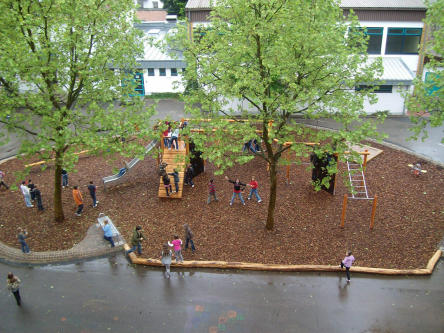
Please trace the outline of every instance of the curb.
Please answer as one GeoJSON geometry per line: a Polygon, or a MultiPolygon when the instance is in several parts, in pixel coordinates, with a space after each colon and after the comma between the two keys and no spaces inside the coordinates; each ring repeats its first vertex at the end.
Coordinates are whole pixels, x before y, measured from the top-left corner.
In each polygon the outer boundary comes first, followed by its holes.
{"type": "MultiPolygon", "coordinates": [[[[236,262],[216,261],[185,261],[182,263],[172,263],[170,267],[203,268],[230,269],[243,270],[265,271],[288,272],[339,272],[343,270],[336,265],[290,265],[268,264],[236,262]]],[[[438,262],[442,254],[442,250],[437,250],[430,259],[426,267],[421,269],[393,269],[366,267],[354,266],[352,268],[352,272],[385,275],[431,275],[437,262],[438,262]]],[[[160,260],[154,259],[150,259],[138,258],[134,253],[130,253],[128,256],[132,264],[151,266],[163,266],[160,260]]],[[[127,244],[123,244],[125,251],[129,250],[131,248],[127,244]]]]}

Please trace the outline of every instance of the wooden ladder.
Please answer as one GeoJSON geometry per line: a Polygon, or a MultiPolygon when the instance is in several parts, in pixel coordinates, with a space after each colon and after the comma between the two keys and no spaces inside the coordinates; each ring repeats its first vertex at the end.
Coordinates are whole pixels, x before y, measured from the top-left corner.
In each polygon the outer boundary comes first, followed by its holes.
{"type": "MultiPolygon", "coordinates": [[[[163,149],[162,154],[162,162],[166,162],[168,164],[166,168],[167,173],[172,173],[176,168],[179,173],[179,192],[171,194],[167,197],[165,188],[161,177],[159,177],[159,185],[158,198],[165,198],[178,199],[182,198],[186,160],[187,150],[185,145],[185,141],[179,139],[179,150],[173,149],[174,148],[169,149],[163,145],[162,146],[163,149]]],[[[175,188],[174,178],[172,175],[169,175],[171,185],[174,192],[175,188]]]]}
{"type": "Polygon", "coordinates": [[[353,199],[369,199],[367,187],[363,170],[362,165],[357,163],[352,163],[347,159],[347,167],[349,179],[351,187],[351,194],[353,199]]]}

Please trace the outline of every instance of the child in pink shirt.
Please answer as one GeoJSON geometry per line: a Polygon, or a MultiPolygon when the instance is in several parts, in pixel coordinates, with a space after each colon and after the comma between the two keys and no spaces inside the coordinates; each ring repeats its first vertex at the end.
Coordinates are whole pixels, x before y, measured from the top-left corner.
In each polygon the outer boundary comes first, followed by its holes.
{"type": "Polygon", "coordinates": [[[182,242],[177,235],[174,235],[174,239],[171,243],[169,242],[168,241],[169,246],[171,246],[173,247],[176,259],[176,263],[181,262],[183,262],[183,257],[181,253],[181,248],[182,242]]]}
{"type": "Polygon", "coordinates": [[[345,267],[346,269],[347,282],[350,282],[350,269],[352,265],[355,260],[354,256],[353,256],[351,251],[348,251],[346,256],[343,261],[342,260],[340,265],[341,269],[345,267]]]}

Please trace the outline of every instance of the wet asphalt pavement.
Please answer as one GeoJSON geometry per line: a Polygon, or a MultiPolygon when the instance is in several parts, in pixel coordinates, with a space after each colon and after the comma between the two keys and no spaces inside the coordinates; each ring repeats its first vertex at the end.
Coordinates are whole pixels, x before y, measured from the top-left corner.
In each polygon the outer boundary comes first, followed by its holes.
{"type": "Polygon", "coordinates": [[[0,265],[0,275],[3,279],[0,295],[0,332],[187,332],[315,332],[404,333],[408,332],[435,333],[444,332],[444,263],[441,259],[431,277],[387,277],[353,273],[351,282],[348,286],[342,273],[280,273],[238,272],[215,270],[200,271],[174,269],[171,279],[165,279],[161,268],[134,267],[120,254],[113,257],[73,264],[33,267],[0,265]],[[22,279],[22,308],[17,307],[12,295],[4,288],[7,271],[12,271],[22,279]]]}

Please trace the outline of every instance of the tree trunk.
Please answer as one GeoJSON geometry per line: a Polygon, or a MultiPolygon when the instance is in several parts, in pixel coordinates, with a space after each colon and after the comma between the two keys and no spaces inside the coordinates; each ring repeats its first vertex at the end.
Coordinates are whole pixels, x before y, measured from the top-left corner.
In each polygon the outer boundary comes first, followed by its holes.
{"type": "Polygon", "coordinates": [[[56,155],[55,163],[54,184],[54,217],[56,222],[63,222],[64,218],[63,208],[62,201],[62,192],[61,190],[62,186],[61,181],[62,169],[63,161],[61,157],[63,153],[57,150],[56,155]]]}
{"type": "Polygon", "coordinates": [[[277,182],[277,164],[273,159],[270,165],[270,195],[268,208],[268,212],[266,225],[266,229],[271,231],[274,227],[274,214],[276,202],[277,182]]]}

